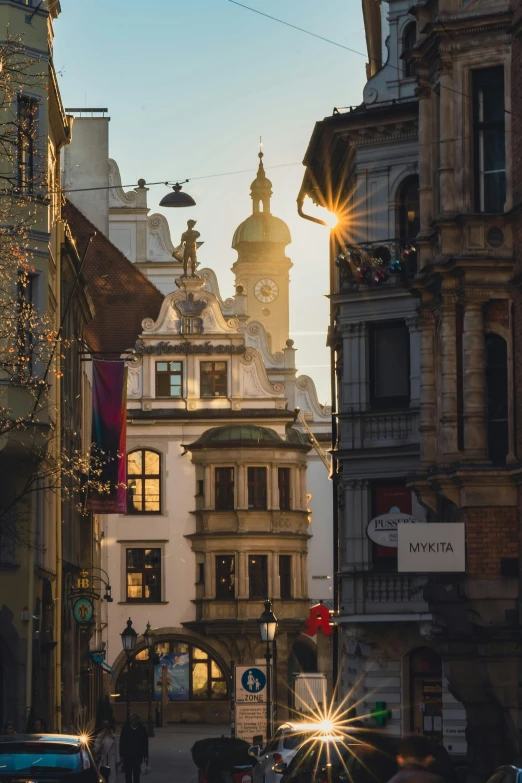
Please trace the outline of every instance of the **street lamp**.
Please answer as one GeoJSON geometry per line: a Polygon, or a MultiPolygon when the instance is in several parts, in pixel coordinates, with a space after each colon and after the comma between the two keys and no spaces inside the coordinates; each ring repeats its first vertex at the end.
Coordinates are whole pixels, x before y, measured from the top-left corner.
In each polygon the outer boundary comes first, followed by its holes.
{"type": "Polygon", "coordinates": [[[149,683],[147,728],[149,737],[154,737],[154,727],[152,717],[152,676],[151,667],[154,655],[155,635],[151,628],[150,622],[148,620],[145,632],[143,634],[146,648],[148,652],[149,683]]]}
{"type": "MultiPolygon", "coordinates": [[[[160,207],[166,207],[175,208],[196,206],[195,200],[188,194],[183,192],[180,182],[172,186],[172,192],[163,197],[160,203],[160,207]]],[[[184,181],[188,183],[188,180],[184,181]]]]}
{"type": "Polygon", "coordinates": [[[131,669],[130,665],[135,651],[138,633],[132,628],[132,621],[130,617],[127,622],[127,626],[121,634],[122,646],[127,658],[127,722],[130,721],[130,675],[131,669]]]}
{"type": "Polygon", "coordinates": [[[259,619],[261,640],[266,643],[266,649],[265,656],[267,667],[267,725],[266,730],[268,743],[272,734],[272,715],[271,692],[271,672],[270,665],[271,657],[270,644],[274,642],[278,621],[272,611],[271,601],[267,599],[264,604],[264,611],[259,619]]]}

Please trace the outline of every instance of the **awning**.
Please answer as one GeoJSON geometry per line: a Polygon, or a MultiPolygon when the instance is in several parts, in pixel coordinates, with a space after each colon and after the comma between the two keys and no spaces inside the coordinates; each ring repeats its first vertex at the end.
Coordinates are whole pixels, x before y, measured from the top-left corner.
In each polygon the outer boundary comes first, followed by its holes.
{"type": "Polygon", "coordinates": [[[115,673],[113,668],[105,661],[104,661],[102,657],[94,653],[90,653],[91,660],[101,667],[105,673],[111,674],[112,678],[116,679],[115,673]]]}

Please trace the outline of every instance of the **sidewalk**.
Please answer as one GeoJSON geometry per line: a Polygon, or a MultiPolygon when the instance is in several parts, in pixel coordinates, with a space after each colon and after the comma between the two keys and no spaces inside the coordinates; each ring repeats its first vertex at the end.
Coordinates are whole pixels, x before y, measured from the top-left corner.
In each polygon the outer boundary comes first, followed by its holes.
{"type": "MultiPolygon", "coordinates": [[[[142,777],[141,783],[197,783],[197,770],[192,761],[190,751],[192,746],[197,740],[210,737],[230,736],[230,725],[177,724],[163,728],[155,729],[155,736],[149,739],[149,759],[151,767],[151,772],[148,776],[142,777]]],[[[124,775],[120,772],[117,776],[117,783],[124,783],[124,775]]]]}

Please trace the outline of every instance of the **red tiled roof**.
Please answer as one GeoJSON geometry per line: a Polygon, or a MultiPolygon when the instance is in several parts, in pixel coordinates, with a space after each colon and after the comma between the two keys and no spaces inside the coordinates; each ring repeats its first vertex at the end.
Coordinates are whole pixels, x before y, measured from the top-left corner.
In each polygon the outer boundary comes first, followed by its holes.
{"type": "Polygon", "coordinates": [[[85,278],[95,307],[95,317],[86,324],[84,335],[88,345],[94,352],[119,354],[133,347],[142,330],[141,325],[144,318],[157,318],[164,298],[163,294],[70,202],[66,202],[62,212],[64,218],[68,223],[76,244],[78,253],[81,257],[92,230],[97,231],[87,252],[83,269],[85,278]]]}

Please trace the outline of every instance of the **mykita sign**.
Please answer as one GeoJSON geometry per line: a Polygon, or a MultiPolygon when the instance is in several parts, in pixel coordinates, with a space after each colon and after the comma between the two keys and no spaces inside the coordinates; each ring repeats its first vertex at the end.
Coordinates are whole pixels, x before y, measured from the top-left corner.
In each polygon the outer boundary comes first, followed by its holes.
{"type": "Polygon", "coordinates": [[[398,530],[398,571],[412,573],[434,573],[447,572],[456,573],[465,571],[465,523],[431,523],[423,525],[399,525],[398,530]]]}

